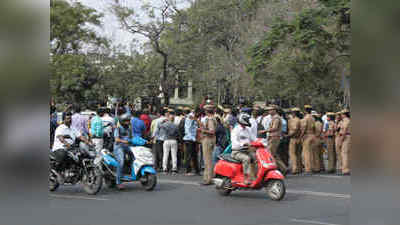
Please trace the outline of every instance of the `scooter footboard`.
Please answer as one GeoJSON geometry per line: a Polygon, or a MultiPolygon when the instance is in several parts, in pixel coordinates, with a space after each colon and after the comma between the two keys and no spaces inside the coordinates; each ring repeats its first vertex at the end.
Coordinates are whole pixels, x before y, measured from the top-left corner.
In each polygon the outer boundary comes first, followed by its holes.
{"type": "Polygon", "coordinates": [[[264,181],[267,181],[271,179],[284,180],[284,175],[278,170],[270,170],[272,171],[268,171],[264,179],[264,181]]]}

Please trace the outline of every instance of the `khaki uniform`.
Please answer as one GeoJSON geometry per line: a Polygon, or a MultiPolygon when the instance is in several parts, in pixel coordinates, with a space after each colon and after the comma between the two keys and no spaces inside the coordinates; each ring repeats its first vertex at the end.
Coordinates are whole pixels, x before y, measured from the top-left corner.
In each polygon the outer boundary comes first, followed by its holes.
{"type": "Polygon", "coordinates": [[[338,169],[341,170],[342,168],[342,162],[341,145],[340,137],[339,133],[341,129],[342,124],[342,120],[341,120],[337,122],[336,121],[335,128],[335,146],[337,162],[338,169]]]}
{"type": "MultiPolygon", "coordinates": [[[[205,170],[204,168],[203,181],[206,183],[211,183],[213,176],[212,155],[214,149],[216,144],[216,137],[217,136],[204,133],[203,132],[201,141],[204,160],[205,170]]],[[[207,118],[205,122],[205,126],[204,129],[211,131],[215,131],[216,129],[216,122],[214,118],[207,118]]]]}
{"type": "Polygon", "coordinates": [[[307,173],[311,173],[312,171],[312,152],[313,142],[315,138],[315,121],[311,114],[306,114],[304,118],[301,121],[301,129],[304,134],[303,138],[302,147],[302,155],[304,159],[305,172],[307,173]]]}
{"type": "Polygon", "coordinates": [[[316,121],[315,124],[315,139],[313,145],[312,156],[313,154],[312,161],[312,168],[313,172],[320,172],[321,168],[321,165],[323,162],[321,158],[321,157],[323,153],[323,144],[321,138],[322,131],[323,129],[323,125],[320,121],[316,121]]]}
{"type": "Polygon", "coordinates": [[[268,145],[270,150],[276,161],[278,167],[281,172],[286,173],[287,169],[286,165],[284,163],[280,157],[278,153],[278,149],[280,142],[281,133],[282,129],[282,125],[281,118],[278,116],[280,115],[276,115],[271,118],[270,126],[269,129],[273,129],[277,130],[269,133],[268,140],[268,145]]]}
{"type": "Polygon", "coordinates": [[[328,124],[328,128],[325,135],[326,136],[325,143],[327,147],[328,159],[328,169],[327,167],[328,172],[332,172],[336,170],[336,161],[335,142],[335,124],[333,121],[329,121],[328,124]]]}
{"type": "Polygon", "coordinates": [[[301,146],[300,135],[300,119],[296,117],[291,119],[290,119],[288,123],[288,130],[290,139],[289,144],[289,152],[290,164],[292,173],[300,173],[302,168],[301,146]]]}
{"type": "Polygon", "coordinates": [[[346,118],[343,119],[342,126],[340,133],[341,138],[343,138],[341,144],[341,150],[342,162],[341,166],[342,170],[342,173],[350,173],[350,150],[351,144],[350,119],[346,117],[346,118]]]}

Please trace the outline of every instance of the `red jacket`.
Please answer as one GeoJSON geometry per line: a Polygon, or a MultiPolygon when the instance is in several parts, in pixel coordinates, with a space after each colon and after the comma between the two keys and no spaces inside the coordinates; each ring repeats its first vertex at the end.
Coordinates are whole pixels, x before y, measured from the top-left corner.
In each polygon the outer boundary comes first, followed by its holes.
{"type": "Polygon", "coordinates": [[[149,116],[149,115],[146,114],[142,114],[139,119],[143,121],[145,125],[146,129],[145,132],[148,133],[149,133],[152,120],[151,119],[149,116]]]}

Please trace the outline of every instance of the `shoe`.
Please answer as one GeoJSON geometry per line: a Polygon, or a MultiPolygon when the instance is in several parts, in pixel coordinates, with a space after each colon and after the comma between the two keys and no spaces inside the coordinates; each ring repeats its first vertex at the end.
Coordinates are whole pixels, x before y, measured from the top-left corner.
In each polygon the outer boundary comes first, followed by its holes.
{"type": "Polygon", "coordinates": [[[126,187],[122,184],[118,184],[117,187],[118,190],[124,190],[125,188],[126,187]]]}
{"type": "Polygon", "coordinates": [[[163,170],[162,173],[163,174],[165,175],[168,174],[168,170],[163,170]]]}
{"type": "Polygon", "coordinates": [[[172,171],[172,175],[178,175],[178,171],[174,170],[172,171]]]}
{"type": "Polygon", "coordinates": [[[199,183],[200,185],[205,186],[212,185],[212,182],[203,182],[205,181],[199,183]]]}

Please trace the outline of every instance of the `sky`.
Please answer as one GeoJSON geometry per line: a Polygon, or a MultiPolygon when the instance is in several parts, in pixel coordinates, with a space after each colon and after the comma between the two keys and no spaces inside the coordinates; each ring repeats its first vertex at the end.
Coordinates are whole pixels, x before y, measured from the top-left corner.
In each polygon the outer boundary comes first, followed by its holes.
{"type": "MultiPolygon", "coordinates": [[[[95,9],[99,12],[103,13],[104,17],[102,18],[103,26],[102,28],[94,27],[95,30],[100,34],[110,39],[114,46],[122,45],[126,47],[128,51],[132,47],[139,52],[143,52],[142,45],[148,40],[141,35],[134,35],[122,29],[118,20],[110,11],[110,4],[116,0],[70,0],[70,2],[80,2],[85,5],[95,9]]],[[[162,0],[119,0],[120,4],[124,6],[128,6],[136,10],[141,11],[140,6],[145,3],[149,3],[153,6],[157,6],[161,5],[162,0]]],[[[188,1],[186,0],[180,0],[177,4],[178,8],[184,8],[189,6],[188,1]]],[[[143,16],[142,22],[145,23],[149,21],[149,19],[143,16]]]]}

